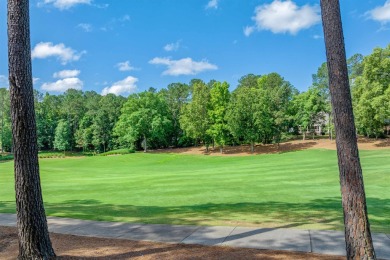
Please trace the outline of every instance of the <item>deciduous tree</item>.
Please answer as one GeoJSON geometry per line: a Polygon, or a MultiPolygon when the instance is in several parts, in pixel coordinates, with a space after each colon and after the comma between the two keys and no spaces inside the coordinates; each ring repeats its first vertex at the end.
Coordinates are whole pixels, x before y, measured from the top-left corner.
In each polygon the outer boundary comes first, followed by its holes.
{"type": "Polygon", "coordinates": [[[208,86],[203,82],[198,80],[193,80],[192,89],[192,101],[189,103],[184,105],[182,109],[182,114],[180,119],[180,123],[186,135],[190,137],[203,142],[207,150],[211,142],[211,138],[207,132],[210,127],[210,121],[208,111],[210,108],[210,90],[208,86]]]}
{"type": "Polygon", "coordinates": [[[307,130],[313,131],[314,125],[316,122],[320,122],[325,119],[323,118],[326,111],[326,105],[325,101],[321,95],[320,89],[313,87],[306,91],[295,96],[292,102],[293,102],[295,117],[295,122],[301,126],[301,130],[303,134],[303,140],[305,140],[307,130]]]}
{"type": "Polygon", "coordinates": [[[141,141],[145,152],[146,152],[149,146],[156,147],[166,146],[167,137],[170,131],[171,122],[168,118],[167,106],[164,99],[157,93],[149,91],[147,91],[129,96],[128,100],[124,105],[122,109],[122,113],[115,127],[114,131],[121,145],[130,147],[134,147],[136,143],[141,141]]]}
{"type": "Polygon", "coordinates": [[[254,147],[255,143],[261,141],[261,125],[258,124],[263,120],[262,116],[264,115],[261,110],[262,106],[261,104],[264,100],[261,95],[259,89],[252,87],[242,87],[236,89],[232,94],[231,100],[229,104],[227,114],[226,116],[229,129],[234,138],[239,142],[249,143],[251,148],[251,152],[254,153],[254,147]]]}
{"type": "Polygon", "coordinates": [[[261,111],[263,111],[264,128],[263,137],[263,143],[269,143],[273,141],[279,143],[282,132],[287,132],[290,126],[289,114],[288,112],[291,100],[297,91],[292,85],[277,73],[269,73],[271,74],[264,75],[259,78],[257,88],[260,89],[262,97],[268,102],[263,102],[261,111]]]}
{"type": "Polygon", "coordinates": [[[209,108],[208,113],[210,120],[210,126],[207,132],[213,139],[220,148],[221,153],[223,153],[223,146],[227,143],[229,136],[229,128],[228,128],[226,116],[230,98],[229,86],[227,82],[220,83],[216,81],[213,85],[210,91],[210,110],[209,108]]]}
{"type": "Polygon", "coordinates": [[[65,154],[65,151],[70,149],[70,134],[71,136],[70,130],[70,126],[67,120],[65,120],[61,119],[58,123],[58,124],[55,131],[54,148],[64,152],[65,154]]]}
{"type": "Polygon", "coordinates": [[[38,143],[39,148],[42,149],[49,150],[54,149],[54,145],[55,131],[57,125],[60,118],[61,111],[62,105],[62,100],[59,96],[53,95],[46,93],[43,97],[42,101],[38,102],[37,103],[35,108],[37,125],[38,143]]]}
{"type": "Polygon", "coordinates": [[[190,88],[187,84],[177,83],[173,83],[168,85],[167,89],[161,90],[161,94],[165,97],[169,112],[170,117],[172,121],[172,146],[178,146],[181,138],[183,137],[183,132],[181,128],[180,123],[181,112],[183,105],[187,103],[189,98],[190,92],[190,88]]]}
{"type": "Polygon", "coordinates": [[[372,54],[366,56],[362,64],[354,66],[358,72],[355,74],[359,75],[355,77],[352,92],[357,125],[359,132],[370,137],[378,137],[383,134],[384,127],[390,117],[390,63],[390,45],[386,48],[375,48],[372,54]]]}
{"type": "Polygon", "coordinates": [[[95,116],[93,119],[93,126],[92,124],[93,135],[92,144],[99,149],[103,148],[103,152],[109,149],[113,149],[115,145],[114,140],[113,131],[115,124],[118,120],[121,113],[121,109],[125,101],[125,98],[113,94],[109,94],[102,97],[97,104],[99,107],[95,116]]]}

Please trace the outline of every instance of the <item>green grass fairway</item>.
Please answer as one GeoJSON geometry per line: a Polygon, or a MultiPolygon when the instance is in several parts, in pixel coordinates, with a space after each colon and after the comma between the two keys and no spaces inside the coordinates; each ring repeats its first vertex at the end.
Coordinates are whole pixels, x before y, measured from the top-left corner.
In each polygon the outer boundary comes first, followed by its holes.
{"type": "MultiPolygon", "coordinates": [[[[336,152],[329,150],[306,150],[279,154],[233,157],[203,156],[172,154],[148,154],[138,153],[118,156],[45,159],[40,159],[41,175],[47,215],[85,219],[154,223],[205,225],[230,225],[327,229],[342,229],[342,216],[336,152]]],[[[372,231],[390,233],[390,150],[361,151],[368,207],[372,231]]],[[[0,162],[0,212],[15,212],[13,172],[13,162],[0,162]]]]}

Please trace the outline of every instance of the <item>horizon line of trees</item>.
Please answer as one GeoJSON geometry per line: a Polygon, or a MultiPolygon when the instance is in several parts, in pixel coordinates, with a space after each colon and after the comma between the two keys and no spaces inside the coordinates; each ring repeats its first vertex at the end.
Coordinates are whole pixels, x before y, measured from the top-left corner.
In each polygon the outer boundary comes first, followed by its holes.
{"type": "MultiPolygon", "coordinates": [[[[250,144],[252,152],[256,143],[278,143],[287,137],[301,132],[304,139],[307,132],[314,134],[314,124],[322,124],[328,134],[333,135],[333,127],[331,111],[327,65],[323,63],[313,75],[313,83],[308,90],[300,93],[294,86],[277,73],[262,75],[247,74],[240,79],[237,88],[230,92],[228,83],[212,80],[206,83],[198,79],[191,80],[189,84],[173,83],[158,91],[152,88],[144,92],[133,94],[126,98],[110,94],[102,96],[95,92],[70,89],[60,95],[43,94],[35,90],[34,94],[39,150],[78,150],[104,152],[118,148],[142,149],[172,147],[182,147],[194,145],[219,146],[223,153],[223,146],[235,144],[250,144]]],[[[348,68],[357,130],[359,134],[377,138],[384,134],[384,127],[390,124],[390,45],[385,48],[375,48],[372,54],[365,57],[358,53],[348,59],[348,68]]],[[[3,87],[0,91],[0,151],[12,151],[12,143],[9,101],[9,91],[3,87]]]]}

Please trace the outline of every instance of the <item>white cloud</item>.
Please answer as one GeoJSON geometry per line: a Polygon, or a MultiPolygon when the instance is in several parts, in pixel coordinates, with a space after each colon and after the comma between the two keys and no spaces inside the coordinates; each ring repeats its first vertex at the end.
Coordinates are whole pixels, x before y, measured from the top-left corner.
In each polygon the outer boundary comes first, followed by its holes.
{"type": "Polygon", "coordinates": [[[8,81],[7,77],[4,75],[0,75],[0,83],[3,83],[8,81]]]}
{"type": "Polygon", "coordinates": [[[123,22],[130,21],[130,16],[127,14],[125,15],[120,18],[119,19],[120,22],[123,22]]]}
{"type": "Polygon", "coordinates": [[[3,75],[0,75],[0,88],[8,88],[9,85],[7,76],[3,75]]]}
{"type": "Polygon", "coordinates": [[[210,0],[206,6],[205,8],[207,9],[211,9],[212,8],[217,9],[218,7],[218,0],[210,0]]]}
{"type": "Polygon", "coordinates": [[[131,17],[127,14],[124,15],[120,17],[117,17],[113,18],[108,22],[104,24],[104,25],[100,27],[100,30],[105,32],[114,30],[118,25],[123,26],[130,21],[131,21],[131,17]]]}
{"type": "Polygon", "coordinates": [[[109,4],[95,4],[94,6],[100,9],[105,9],[109,7],[109,4]]]}
{"type": "Polygon", "coordinates": [[[247,26],[243,29],[244,35],[248,37],[249,36],[254,32],[255,28],[254,26],[247,26]]]}
{"type": "Polygon", "coordinates": [[[161,58],[157,57],[149,61],[150,64],[161,65],[166,65],[168,69],[163,72],[163,75],[170,75],[174,76],[185,75],[195,75],[201,72],[208,70],[215,70],[219,68],[216,65],[209,63],[206,59],[198,62],[194,61],[190,58],[186,58],[178,60],[173,60],[170,58],[161,58]]]}
{"type": "Polygon", "coordinates": [[[37,58],[44,59],[50,57],[56,57],[60,60],[63,65],[71,61],[76,61],[80,59],[81,55],[85,53],[85,51],[78,53],[74,50],[68,47],[67,47],[62,43],[55,45],[54,46],[52,42],[41,42],[36,45],[32,51],[32,59],[37,58]]]}
{"type": "Polygon", "coordinates": [[[128,61],[124,61],[126,62],[120,62],[116,64],[116,67],[118,67],[119,71],[130,71],[135,70],[135,68],[131,66],[130,62],[128,61]]]}
{"type": "MultiPolygon", "coordinates": [[[[8,88],[9,84],[8,79],[5,75],[0,75],[0,88],[4,88],[4,87],[8,88]]],[[[37,78],[33,77],[33,84],[35,85],[40,79],[41,78],[37,78]]]]}
{"type": "Polygon", "coordinates": [[[371,19],[384,23],[390,22],[390,0],[387,0],[384,4],[383,6],[379,6],[367,12],[366,15],[368,15],[371,19]]]}
{"type": "Polygon", "coordinates": [[[178,41],[174,43],[170,43],[164,46],[164,50],[169,52],[172,51],[177,51],[180,47],[181,41],[178,41]]]}
{"type": "Polygon", "coordinates": [[[92,0],[44,0],[43,3],[41,1],[40,5],[45,4],[51,4],[55,7],[61,10],[69,9],[70,8],[76,5],[83,4],[87,4],[87,5],[91,4],[92,0]]]}
{"type": "Polygon", "coordinates": [[[45,83],[41,86],[41,89],[46,91],[59,92],[63,92],[69,89],[72,89],[81,90],[83,86],[83,82],[78,78],[72,77],[73,78],[69,78],[61,79],[55,82],[45,83]]]}
{"type": "Polygon", "coordinates": [[[91,24],[83,23],[81,23],[77,25],[77,27],[82,29],[83,31],[87,32],[91,32],[93,28],[91,24]]]}
{"type": "Polygon", "coordinates": [[[102,91],[101,95],[106,95],[110,93],[117,95],[126,94],[130,94],[135,92],[137,88],[136,83],[138,80],[137,78],[130,76],[129,76],[124,79],[120,81],[116,82],[111,86],[109,87],[105,87],[102,91]]]}
{"type": "MultiPolygon", "coordinates": [[[[269,30],[274,33],[289,33],[293,35],[297,34],[301,30],[309,28],[321,21],[320,10],[318,6],[305,5],[300,7],[296,5],[296,3],[290,0],[282,1],[284,0],[274,0],[272,3],[259,6],[255,8],[255,16],[251,18],[255,21],[255,26],[257,30],[269,30]]],[[[248,36],[252,31],[249,30],[246,35],[248,36]]]]}
{"type": "Polygon", "coordinates": [[[323,39],[323,36],[321,35],[316,35],[318,34],[314,35],[313,34],[313,38],[317,40],[319,39],[323,39]]]}
{"type": "Polygon", "coordinates": [[[77,77],[80,73],[80,70],[63,70],[58,72],[57,72],[53,74],[53,77],[56,78],[64,79],[65,78],[73,78],[77,77]]]}

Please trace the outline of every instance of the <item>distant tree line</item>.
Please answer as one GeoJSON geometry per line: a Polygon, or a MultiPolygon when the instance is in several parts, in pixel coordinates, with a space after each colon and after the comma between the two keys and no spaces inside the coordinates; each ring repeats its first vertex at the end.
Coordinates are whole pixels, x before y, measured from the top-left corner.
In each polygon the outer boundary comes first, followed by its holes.
{"type": "MultiPolygon", "coordinates": [[[[306,133],[314,134],[315,125],[322,125],[322,132],[332,135],[333,129],[327,67],[324,62],[313,76],[312,86],[306,91],[301,93],[277,73],[262,75],[247,74],[240,79],[237,88],[231,92],[227,83],[213,80],[207,83],[197,79],[190,80],[189,84],[173,83],[158,91],[152,88],[147,91],[131,95],[127,98],[110,94],[102,96],[93,91],[82,91],[71,89],[60,95],[43,94],[35,90],[35,106],[38,135],[38,145],[41,150],[78,150],[104,152],[118,148],[147,149],[170,147],[182,147],[194,145],[218,146],[223,153],[223,146],[237,144],[249,144],[253,152],[255,143],[278,143],[287,137],[300,133],[305,137],[306,133]]],[[[359,133],[371,137],[379,137],[385,134],[384,130],[390,123],[390,45],[386,48],[376,48],[371,55],[364,57],[358,53],[347,60],[357,127],[359,133]]],[[[5,151],[12,151],[9,91],[3,88],[0,92],[0,150],[5,151]]]]}

